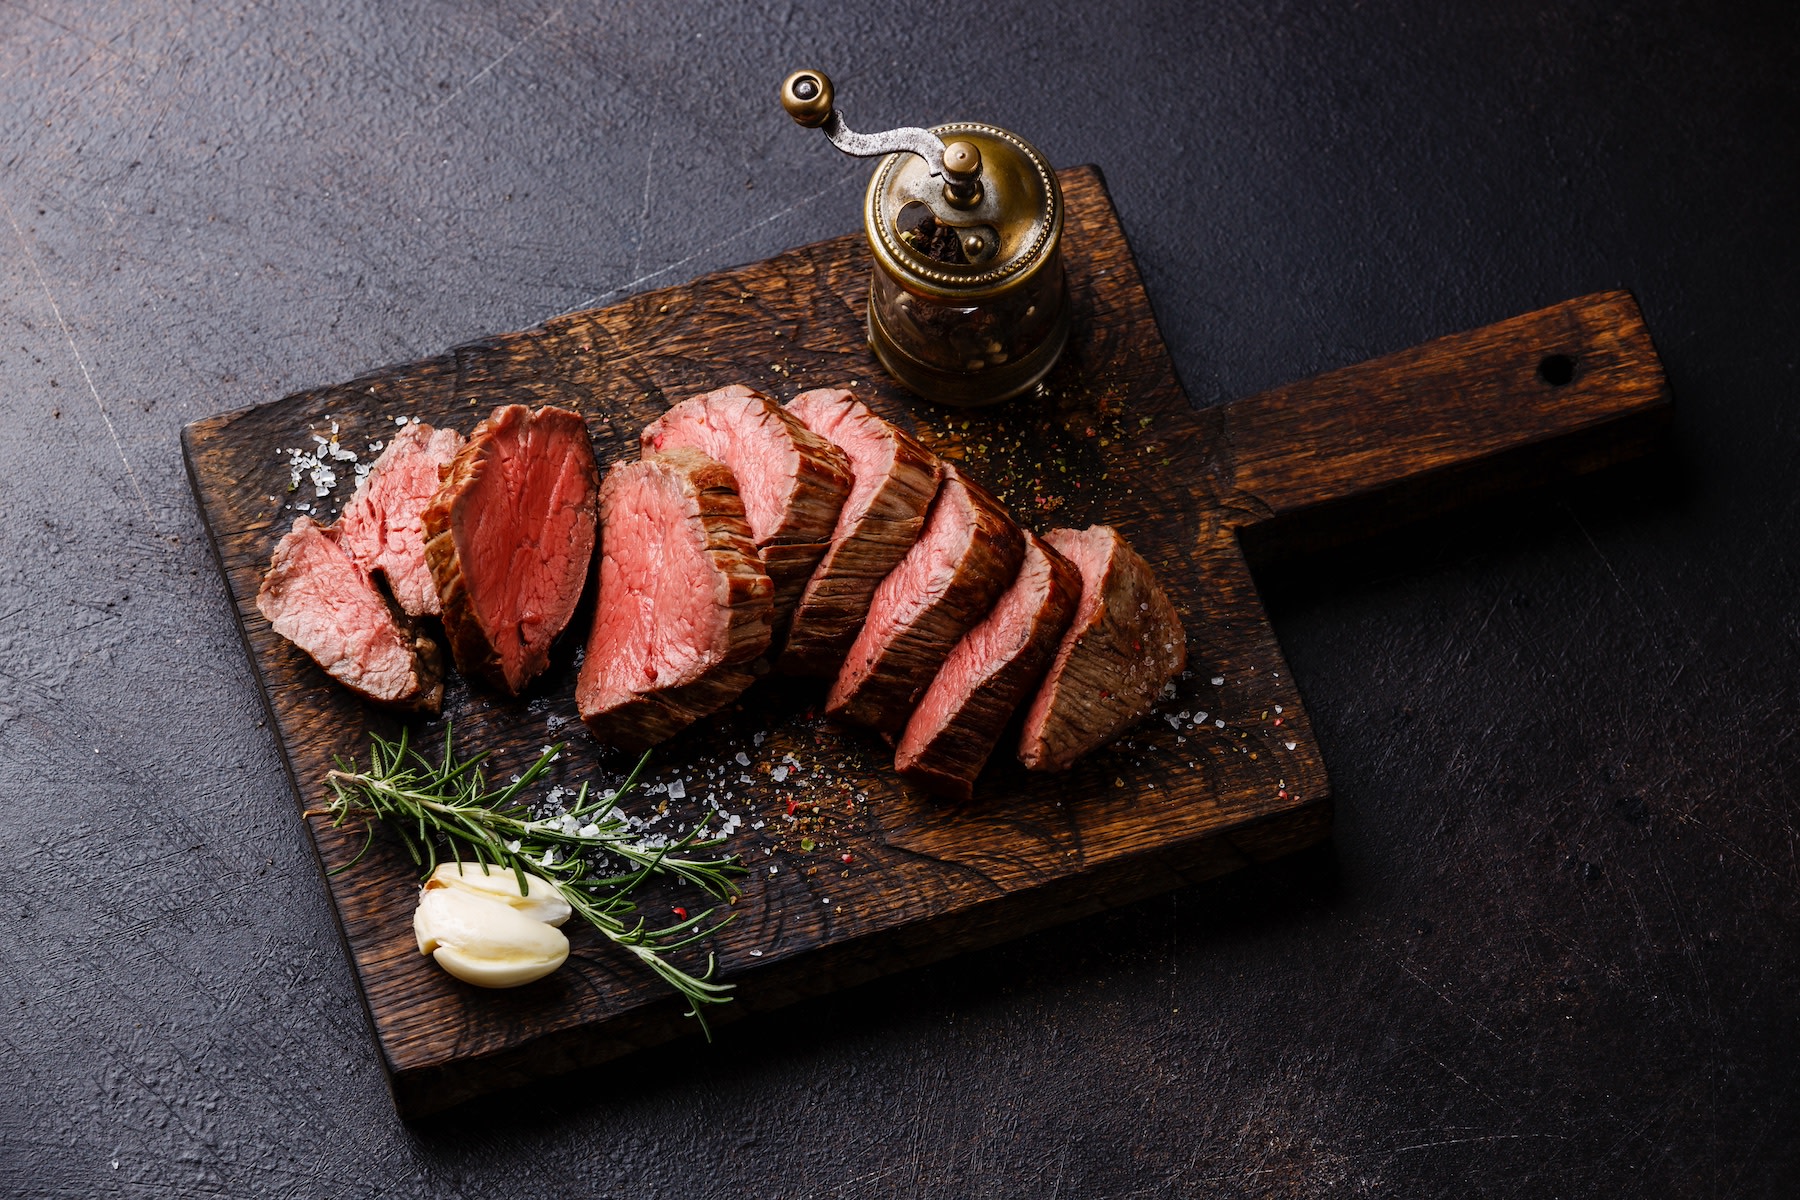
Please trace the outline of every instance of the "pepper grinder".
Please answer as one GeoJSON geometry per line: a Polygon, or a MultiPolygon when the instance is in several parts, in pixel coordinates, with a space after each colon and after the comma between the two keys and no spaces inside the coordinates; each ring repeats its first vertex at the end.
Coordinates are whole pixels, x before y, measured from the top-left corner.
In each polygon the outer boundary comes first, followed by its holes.
{"type": "Polygon", "coordinates": [[[862,135],[849,129],[835,105],[832,83],[822,71],[793,72],[780,87],[781,104],[804,127],[819,128],[838,150],[856,157],[882,156],[867,190],[863,222],[874,260],[868,307],[868,339],[886,370],[907,389],[931,401],[969,407],[996,403],[1031,389],[1049,372],[1068,340],[1070,317],[1060,245],[1064,206],[1057,178],[1042,154],[1014,133],[991,125],[967,122],[862,135]]]}

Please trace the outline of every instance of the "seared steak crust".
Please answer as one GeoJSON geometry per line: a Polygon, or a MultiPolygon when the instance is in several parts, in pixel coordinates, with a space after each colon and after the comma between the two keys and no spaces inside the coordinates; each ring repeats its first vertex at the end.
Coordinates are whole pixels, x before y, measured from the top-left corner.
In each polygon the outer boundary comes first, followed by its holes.
{"type": "Polygon", "coordinates": [[[1041,539],[1028,533],[1024,562],[1012,587],[1001,597],[991,613],[956,645],[909,721],[896,749],[895,767],[902,777],[934,793],[965,801],[972,797],[973,785],[1020,704],[1040,682],[1079,603],[1083,586],[1078,569],[1041,539]]]}
{"type": "Polygon", "coordinates": [[[1015,577],[1024,554],[1024,534],[995,498],[949,465],[943,467],[943,480],[920,538],[878,587],[866,619],[826,700],[828,714],[888,733],[899,733],[928,685],[962,636],[984,618],[1015,577]]]}
{"type": "Polygon", "coordinates": [[[400,709],[437,714],[443,697],[443,673],[439,648],[382,594],[368,573],[340,546],[335,530],[320,526],[311,517],[301,516],[279,542],[257,597],[257,607],[276,632],[306,652],[334,679],[373,702],[400,709]]]}
{"type": "Polygon", "coordinates": [[[534,412],[521,405],[506,405],[484,419],[444,471],[443,483],[425,510],[426,558],[437,586],[454,661],[462,673],[514,696],[548,665],[550,647],[570,619],[585,586],[596,533],[597,466],[583,417],[572,411],[545,405],[534,412]]]}
{"type": "Polygon", "coordinates": [[[732,385],[679,402],[643,430],[640,444],[645,455],[685,445],[719,461],[733,471],[754,543],[763,553],[766,568],[775,586],[774,611],[778,626],[790,614],[815,566],[828,547],[840,509],[853,484],[850,462],[839,448],[813,432],[767,396],[741,385],[732,385]]]}
{"type": "Polygon", "coordinates": [[[1115,738],[1149,712],[1162,688],[1186,666],[1186,641],[1182,621],[1146,563],[1112,526],[1096,525],[1084,531],[1056,529],[1045,539],[1080,569],[1083,590],[1076,617],[1063,637],[1052,665],[1027,714],[1019,751],[1020,760],[1031,770],[1059,770],[1115,738]]]}
{"type": "Polygon", "coordinates": [[[612,465],[601,490],[601,564],[596,614],[577,686],[577,702],[583,720],[598,739],[637,751],[661,741],[736,698],[755,678],[747,665],[769,646],[773,587],[755,548],[732,471],[702,453],[683,447],[612,465]]]}
{"type": "Polygon", "coordinates": [[[829,547],[804,586],[778,666],[788,673],[831,677],[837,673],[869,611],[877,586],[917,541],[942,475],[942,463],[910,435],[873,413],[849,391],[818,388],[789,401],[785,409],[815,433],[831,441],[847,454],[854,476],[853,486],[839,513],[829,547]]]}

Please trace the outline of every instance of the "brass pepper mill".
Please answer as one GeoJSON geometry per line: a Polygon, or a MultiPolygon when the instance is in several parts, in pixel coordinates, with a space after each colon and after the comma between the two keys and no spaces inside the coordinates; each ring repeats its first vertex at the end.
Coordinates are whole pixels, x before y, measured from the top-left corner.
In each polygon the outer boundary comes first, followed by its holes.
{"type": "Polygon", "coordinates": [[[1068,339],[1069,309],[1060,245],[1064,206],[1057,178],[1044,157],[1020,136],[994,126],[969,122],[860,135],[849,129],[833,104],[832,81],[821,71],[801,70],[786,78],[779,93],[783,107],[802,126],[820,128],[839,150],[857,157],[883,156],[867,189],[863,221],[874,259],[868,310],[869,341],[884,366],[903,386],[927,399],[960,406],[990,405],[1029,390],[1050,371],[1068,339]]]}

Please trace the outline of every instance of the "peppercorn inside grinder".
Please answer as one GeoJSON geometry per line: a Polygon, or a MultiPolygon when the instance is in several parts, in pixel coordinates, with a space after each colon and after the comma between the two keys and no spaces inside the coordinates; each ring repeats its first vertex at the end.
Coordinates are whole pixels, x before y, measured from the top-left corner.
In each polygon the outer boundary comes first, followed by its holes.
{"type": "Polygon", "coordinates": [[[820,128],[839,150],[857,157],[883,156],[867,189],[863,221],[874,259],[868,310],[869,341],[882,364],[900,384],[928,400],[968,407],[997,403],[1031,389],[1050,371],[1068,339],[1070,316],[1061,250],[1063,203],[1059,183],[1045,158],[1025,140],[1004,129],[976,122],[860,134],[850,130],[833,104],[832,81],[821,71],[803,70],[788,76],[780,90],[781,104],[799,125],[820,128]]]}

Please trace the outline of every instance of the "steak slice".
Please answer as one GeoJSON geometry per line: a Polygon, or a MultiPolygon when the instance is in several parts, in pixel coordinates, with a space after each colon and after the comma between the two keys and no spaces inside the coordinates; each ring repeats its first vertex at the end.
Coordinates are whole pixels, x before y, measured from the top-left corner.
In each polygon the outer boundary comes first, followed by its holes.
{"type": "Polygon", "coordinates": [[[422,514],[440,485],[439,468],[452,460],[465,441],[457,431],[420,424],[409,424],[397,430],[357,488],[336,523],[338,541],[368,572],[382,574],[397,603],[410,616],[439,615],[441,608],[437,588],[426,560],[422,514]]]}
{"type": "Polygon", "coordinates": [[[497,407],[477,428],[445,470],[443,482],[424,511],[426,557],[437,586],[453,657],[460,672],[515,696],[548,665],[550,646],[567,624],[584,589],[596,534],[597,464],[583,417],[572,411],[545,405],[533,412],[520,404],[497,407]]]}
{"type": "Polygon", "coordinates": [[[595,618],[576,690],[581,718],[598,739],[638,751],[661,741],[736,698],[755,678],[747,664],[766,652],[770,639],[772,584],[757,554],[731,470],[697,451],[683,447],[612,465],[602,487],[600,584],[595,618]]]}
{"type": "Polygon", "coordinates": [[[973,785],[1020,704],[1039,683],[1078,607],[1083,581],[1076,567],[1041,539],[1028,533],[1025,555],[1017,577],[986,618],[958,642],[911,717],[896,749],[895,768],[904,778],[938,794],[965,801],[972,797],[973,785]]]}
{"type": "Polygon", "coordinates": [[[1162,688],[1186,666],[1186,639],[1180,617],[1157,582],[1150,567],[1112,526],[1094,525],[1084,531],[1057,528],[1045,538],[1081,571],[1082,593],[1076,616],[1062,639],[1046,679],[1028,711],[1019,750],[1020,761],[1034,770],[1059,770],[1110,741],[1149,712],[1162,688]]]}
{"type": "Polygon", "coordinates": [[[851,465],[842,450],[809,429],[769,397],[741,385],[731,385],[678,403],[642,431],[641,446],[645,455],[685,445],[722,463],[734,474],[752,537],[774,585],[775,624],[782,625],[828,546],[841,507],[852,486],[851,465]]]}
{"type": "Polygon", "coordinates": [[[786,410],[845,453],[853,472],[854,484],[837,517],[829,546],[804,588],[778,666],[787,673],[830,677],[836,675],[868,612],[878,585],[917,541],[943,472],[938,459],[907,433],[873,413],[849,391],[819,388],[789,400],[786,410]]]}
{"type": "Polygon", "coordinates": [[[419,633],[377,588],[372,578],[342,547],[333,531],[302,515],[278,544],[256,600],[258,609],[276,632],[306,652],[334,679],[375,703],[435,714],[440,710],[444,688],[441,655],[435,642],[419,633]]]}
{"type": "Polygon", "coordinates": [[[899,734],[920,697],[961,638],[986,615],[1017,574],[1024,552],[1025,536],[996,499],[948,463],[921,537],[877,588],[866,619],[828,695],[827,713],[887,733],[899,734]]]}

